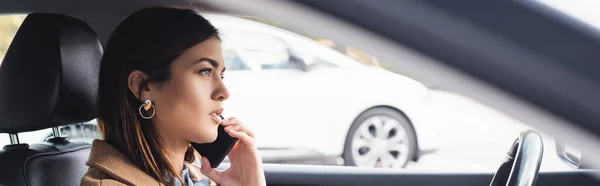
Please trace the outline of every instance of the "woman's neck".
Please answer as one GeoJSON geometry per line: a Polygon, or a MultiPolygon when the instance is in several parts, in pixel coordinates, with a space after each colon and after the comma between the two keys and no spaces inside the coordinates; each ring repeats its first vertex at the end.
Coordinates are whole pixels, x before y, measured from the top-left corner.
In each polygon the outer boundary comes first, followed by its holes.
{"type": "Polygon", "coordinates": [[[188,150],[189,146],[189,141],[183,139],[179,137],[164,135],[166,134],[162,134],[161,137],[162,138],[165,149],[168,153],[168,157],[167,157],[172,164],[174,168],[174,169],[178,174],[183,170],[183,166],[186,152],[188,150]]]}

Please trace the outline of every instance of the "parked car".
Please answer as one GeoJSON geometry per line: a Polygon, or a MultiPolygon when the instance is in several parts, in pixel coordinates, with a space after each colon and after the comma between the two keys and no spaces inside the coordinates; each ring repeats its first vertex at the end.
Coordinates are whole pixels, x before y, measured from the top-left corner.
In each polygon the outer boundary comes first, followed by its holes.
{"type": "MultiPolygon", "coordinates": [[[[225,114],[238,117],[257,133],[257,142],[260,147],[292,152],[288,157],[298,157],[298,151],[304,150],[304,154],[321,155],[331,160],[343,155],[346,165],[396,167],[403,167],[410,160],[417,160],[420,151],[429,150],[435,147],[437,132],[433,123],[425,122],[424,105],[428,95],[428,89],[420,83],[406,77],[390,72],[378,67],[363,65],[340,53],[303,36],[275,27],[257,22],[225,15],[208,14],[204,15],[222,32],[224,54],[227,70],[225,82],[233,95],[224,104],[225,114]],[[280,131],[297,131],[290,135],[280,131]],[[385,84],[390,81],[401,83],[393,85],[385,84]],[[343,84],[338,79],[347,79],[343,84]]],[[[276,157],[283,159],[281,151],[276,157]]]]}
{"type": "MultiPolygon", "coordinates": [[[[232,95],[228,101],[224,102],[225,116],[234,116],[241,119],[259,136],[257,142],[265,162],[289,162],[319,164],[339,164],[341,156],[345,165],[368,167],[387,167],[400,168],[405,166],[409,161],[418,159],[419,155],[434,150],[439,136],[434,123],[427,122],[424,113],[424,106],[429,90],[419,82],[374,66],[366,66],[334,50],[303,36],[267,24],[231,16],[206,13],[205,17],[220,29],[227,71],[225,81],[232,95]],[[296,131],[292,134],[278,131],[296,131]],[[339,78],[347,81],[340,83],[339,78]],[[393,86],[385,82],[394,82],[393,86]]],[[[60,132],[76,140],[89,142],[99,137],[95,121],[62,127],[60,132]]],[[[44,134],[24,134],[21,138],[29,136],[41,141],[52,136],[51,130],[46,130],[44,134]]]]}

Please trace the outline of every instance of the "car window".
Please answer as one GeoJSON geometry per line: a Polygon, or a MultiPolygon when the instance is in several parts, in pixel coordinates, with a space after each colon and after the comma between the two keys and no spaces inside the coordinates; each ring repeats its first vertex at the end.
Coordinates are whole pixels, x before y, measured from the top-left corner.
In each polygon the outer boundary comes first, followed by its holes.
{"type": "MultiPolygon", "coordinates": [[[[219,29],[226,30],[237,30],[234,32],[242,33],[246,33],[250,32],[259,33],[282,39],[292,51],[296,55],[302,59],[306,65],[320,65],[332,67],[360,67],[361,64],[354,60],[352,55],[345,56],[344,53],[348,53],[357,54],[352,52],[344,50],[339,50],[341,47],[337,47],[338,50],[324,46],[309,36],[291,32],[289,28],[285,27],[285,24],[277,24],[277,21],[266,20],[257,18],[246,18],[252,20],[252,21],[236,18],[224,18],[221,16],[209,15],[209,19],[219,27],[219,29]]],[[[338,46],[342,46],[340,42],[331,43],[338,46]]],[[[363,63],[370,63],[366,61],[360,61],[363,63]]]]}
{"type": "MultiPolygon", "coordinates": [[[[306,65],[316,65],[328,67],[352,67],[361,66],[357,62],[353,60],[351,55],[344,55],[342,52],[346,53],[346,50],[342,51],[336,51],[329,47],[326,47],[319,43],[314,41],[308,41],[302,38],[292,36],[288,35],[288,37],[285,37],[290,46],[297,52],[299,56],[302,56],[304,61],[305,61],[306,65]]],[[[333,45],[341,45],[338,43],[333,43],[333,45]]]]}
{"type": "Polygon", "coordinates": [[[223,48],[223,56],[225,65],[228,71],[235,71],[250,70],[250,67],[243,61],[242,60],[234,50],[230,48],[223,48]]]}
{"type": "MultiPolygon", "coordinates": [[[[232,92],[231,98],[224,103],[225,115],[237,117],[256,133],[259,150],[264,163],[306,164],[392,168],[423,171],[495,171],[504,159],[514,140],[521,131],[531,129],[527,124],[511,118],[468,97],[435,86],[410,75],[394,71],[378,64],[377,56],[359,57],[365,60],[363,64],[356,62],[356,56],[367,56],[359,46],[351,46],[323,37],[294,33],[293,28],[283,32],[280,28],[231,23],[237,27],[222,27],[223,55],[228,71],[257,71],[239,76],[228,76],[228,87],[232,92]],[[265,76],[261,73],[268,70],[293,68],[290,63],[290,51],[299,56],[308,64],[353,68],[326,68],[316,73],[280,73],[275,76],[265,76]],[[256,80],[249,87],[248,79],[256,80]],[[324,44],[322,40],[331,41],[324,44]]],[[[60,127],[61,135],[68,136],[73,140],[89,142],[100,137],[95,119],[91,121],[60,127]]],[[[2,15],[0,19],[0,57],[4,54],[25,15],[2,15]]],[[[544,135],[545,145],[542,171],[572,169],[555,155],[553,137],[544,135]]],[[[52,135],[52,129],[46,129],[19,134],[21,141],[27,143],[41,142],[52,135]]],[[[8,144],[8,135],[0,133],[0,145],[8,144]]]]}
{"type": "Polygon", "coordinates": [[[235,61],[230,61],[231,65],[239,64],[241,62],[253,69],[269,70],[272,69],[291,69],[292,67],[289,61],[290,57],[287,46],[281,39],[268,35],[260,33],[236,30],[230,30],[222,30],[223,43],[223,47],[227,54],[229,59],[235,61]]]}
{"type": "MultiPolygon", "coordinates": [[[[535,129],[524,123],[493,109],[466,96],[436,87],[408,74],[399,73],[378,64],[377,57],[365,53],[360,46],[350,46],[335,40],[296,31],[280,22],[261,20],[279,27],[271,28],[256,24],[236,24],[227,28],[243,29],[239,35],[249,37],[254,31],[281,38],[294,54],[302,57],[307,65],[321,63],[344,67],[355,67],[350,70],[324,69],[322,74],[298,76],[286,74],[261,80],[266,90],[252,90],[242,89],[244,83],[227,85],[237,94],[233,104],[225,103],[226,109],[243,120],[261,137],[257,139],[265,163],[309,164],[393,168],[400,168],[408,170],[456,172],[469,171],[495,171],[502,162],[513,142],[522,131],[535,129]],[[296,83],[271,84],[280,80],[291,80],[296,83]],[[358,64],[355,59],[360,59],[373,68],[358,64]],[[269,110],[268,120],[264,118],[261,110],[269,110]],[[279,130],[295,132],[278,135],[279,130]],[[282,89],[290,91],[280,95],[282,89]]],[[[545,148],[541,171],[573,169],[556,155],[554,137],[543,134],[545,148]]],[[[235,41],[251,42],[261,42],[261,37],[239,38],[235,41]]],[[[244,77],[232,77],[241,82],[248,77],[244,77]]],[[[240,20],[230,19],[235,22],[240,20]]]]}
{"type": "Polygon", "coordinates": [[[331,48],[324,47],[320,45],[315,42],[309,42],[300,39],[288,38],[289,45],[294,51],[297,56],[301,56],[302,59],[307,66],[332,67],[338,67],[341,60],[342,61],[346,61],[351,63],[355,63],[351,59],[346,56],[341,55],[339,52],[333,51],[327,51],[331,48]],[[341,59],[340,56],[344,56],[341,59]]]}
{"type": "MultiPolygon", "coordinates": [[[[317,44],[313,41],[298,40],[298,39],[285,40],[268,34],[243,30],[224,29],[222,34],[224,38],[224,54],[226,65],[234,70],[249,70],[248,63],[252,64],[258,68],[263,70],[276,69],[292,69],[294,65],[290,63],[289,59],[291,54],[295,55],[303,61],[307,66],[334,67],[338,66],[335,61],[340,61],[338,52],[323,51],[327,49],[317,44]],[[246,55],[245,60],[239,55],[246,55]]],[[[341,59],[345,61],[350,59],[341,59]]]]}
{"type": "Polygon", "coordinates": [[[7,50],[15,35],[19,27],[24,20],[24,18],[27,16],[22,14],[17,14],[19,15],[0,15],[0,64],[2,60],[3,60],[7,50]]]}

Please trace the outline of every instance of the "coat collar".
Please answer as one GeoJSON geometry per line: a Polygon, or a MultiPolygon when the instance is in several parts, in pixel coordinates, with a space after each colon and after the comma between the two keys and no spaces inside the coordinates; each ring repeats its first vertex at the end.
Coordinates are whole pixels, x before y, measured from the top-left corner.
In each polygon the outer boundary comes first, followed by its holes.
{"type": "MultiPolygon", "coordinates": [[[[117,149],[108,143],[102,140],[93,140],[89,158],[86,164],[91,167],[93,167],[109,175],[119,181],[128,185],[163,185],[140,169],[134,164],[117,149]]],[[[191,179],[196,181],[205,177],[201,174],[199,165],[186,163],[191,179]]],[[[197,155],[196,158],[200,158],[197,155]]]]}

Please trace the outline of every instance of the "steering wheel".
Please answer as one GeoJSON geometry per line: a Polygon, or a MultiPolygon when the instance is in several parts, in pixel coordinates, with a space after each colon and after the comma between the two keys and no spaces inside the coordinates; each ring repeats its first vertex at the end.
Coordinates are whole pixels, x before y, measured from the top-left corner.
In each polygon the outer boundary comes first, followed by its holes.
{"type": "Polygon", "coordinates": [[[528,130],[520,133],[518,138],[517,138],[508,152],[507,157],[495,174],[490,185],[491,186],[534,186],[540,169],[543,152],[543,141],[541,135],[537,132],[532,130],[528,130]]]}

